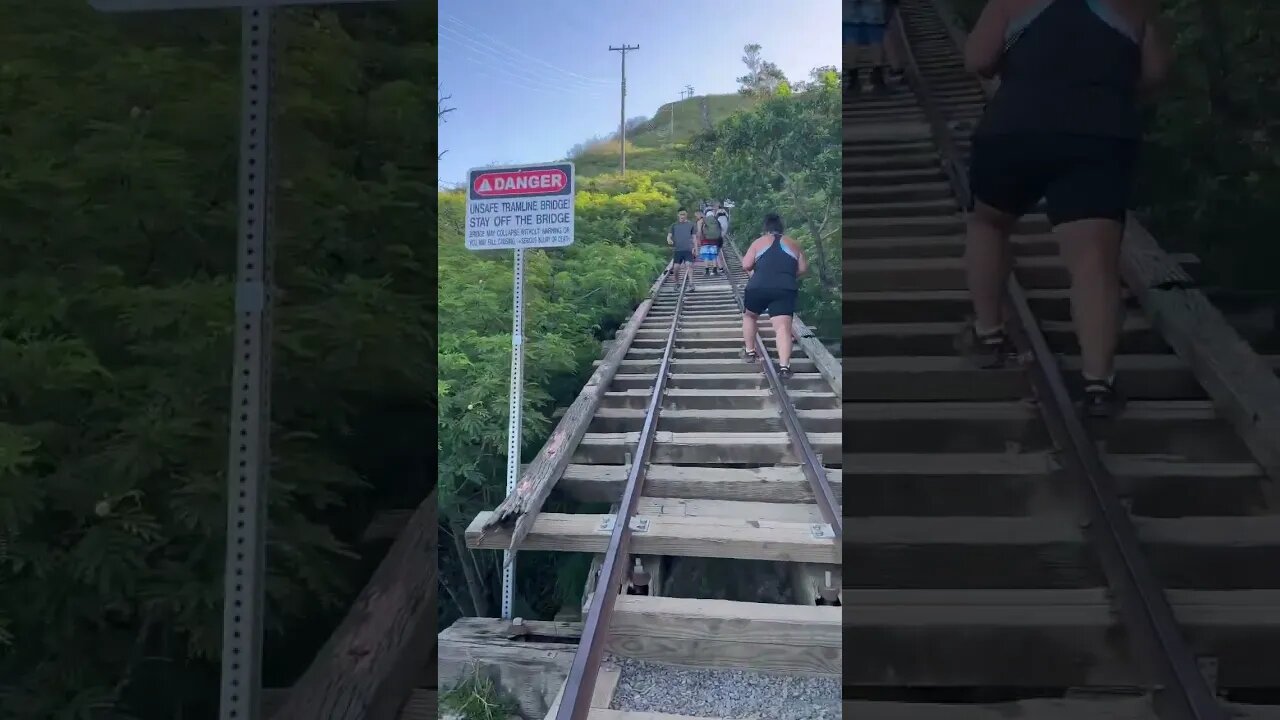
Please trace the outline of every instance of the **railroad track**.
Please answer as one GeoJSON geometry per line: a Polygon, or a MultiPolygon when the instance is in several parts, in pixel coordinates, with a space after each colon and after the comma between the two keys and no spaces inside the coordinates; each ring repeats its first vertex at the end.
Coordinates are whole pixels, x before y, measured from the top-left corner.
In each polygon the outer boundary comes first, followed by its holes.
{"type": "MultiPolygon", "coordinates": [[[[746,363],[741,352],[741,313],[735,293],[746,280],[736,249],[724,252],[732,274],[716,279],[698,275],[696,291],[686,291],[666,274],[620,333],[618,342],[537,458],[524,470],[523,478],[551,477],[557,488],[580,501],[612,504],[610,514],[539,512],[538,502],[522,501],[506,522],[497,522],[497,511],[479,514],[465,533],[469,548],[504,549],[519,533],[518,549],[594,553],[596,559],[584,594],[581,639],[566,680],[546,715],[551,719],[654,717],[607,710],[612,685],[619,682],[617,667],[600,665],[604,654],[674,665],[834,677],[840,673],[839,544],[840,381],[838,365],[801,323],[785,403],[779,403],[772,366],[746,363]],[[789,415],[799,420],[808,450],[786,428],[789,415]],[[833,496],[833,517],[826,517],[814,489],[833,496]],[[760,583],[770,579],[775,587],[763,597],[760,583]],[[806,459],[817,471],[812,479],[804,469],[806,459]],[[644,575],[630,573],[638,560],[644,575]]],[[[773,329],[762,324],[760,332],[773,355],[773,329]]],[[[679,716],[679,704],[663,710],[679,716]]]]}
{"type": "MultiPolygon", "coordinates": [[[[1042,212],[1023,218],[1014,241],[1018,256],[1013,307],[1021,307],[1020,368],[973,370],[953,350],[952,340],[970,311],[962,262],[964,221],[957,198],[968,190],[960,169],[968,157],[968,131],[983,111],[985,89],[962,68],[955,30],[935,0],[902,0],[906,39],[914,57],[910,89],[850,99],[844,113],[844,462],[847,526],[844,544],[845,710],[851,717],[976,720],[1003,718],[1144,718],[1277,717],[1280,664],[1280,511],[1274,482],[1261,467],[1276,439],[1224,418],[1250,402],[1218,392],[1212,400],[1201,383],[1215,372],[1171,351],[1198,341],[1163,329],[1182,327],[1147,286],[1128,290],[1117,375],[1131,402],[1118,419],[1081,425],[1061,396],[1075,385],[1079,365],[1068,305],[1068,278],[1042,212]]],[[[1274,395],[1274,358],[1245,359],[1266,376],[1258,393],[1274,395]]],[[[1193,276],[1195,257],[1173,257],[1193,276]]]]}

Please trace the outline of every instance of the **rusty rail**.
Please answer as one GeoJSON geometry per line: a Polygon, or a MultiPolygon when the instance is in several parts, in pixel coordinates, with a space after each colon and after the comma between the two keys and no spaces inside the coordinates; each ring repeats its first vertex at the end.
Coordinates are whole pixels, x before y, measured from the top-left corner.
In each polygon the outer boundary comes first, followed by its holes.
{"type": "MultiPolygon", "coordinates": [[[[1030,372],[1043,418],[1069,472],[1080,480],[1090,515],[1089,526],[1110,588],[1116,594],[1135,654],[1143,658],[1159,682],[1154,688],[1157,714],[1164,720],[1226,720],[1227,716],[1206,680],[1191,649],[1182,634],[1162,587],[1144,557],[1133,523],[1117,492],[1116,484],[1076,414],[1056,358],[1040,328],[1020,285],[1012,275],[1008,282],[1007,301],[1014,311],[1011,329],[1023,362],[1030,372]]],[[[917,64],[905,25],[906,17],[902,15],[896,29],[904,51],[908,76],[930,124],[939,147],[945,171],[962,207],[969,208],[971,193],[964,165],[945,117],[917,64]]]]}
{"type": "Polygon", "coordinates": [[[627,562],[631,532],[630,521],[642,494],[655,431],[675,344],[686,288],[692,268],[687,266],[681,278],[671,325],[623,492],[608,545],[598,578],[592,603],[583,627],[582,636],[565,684],[556,720],[586,720],[608,635],[608,630],[627,562]]]}

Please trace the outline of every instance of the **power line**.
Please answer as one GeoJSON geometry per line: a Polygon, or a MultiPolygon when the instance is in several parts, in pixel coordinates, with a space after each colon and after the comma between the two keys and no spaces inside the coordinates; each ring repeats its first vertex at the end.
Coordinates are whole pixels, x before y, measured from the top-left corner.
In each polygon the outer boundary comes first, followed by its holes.
{"type": "Polygon", "coordinates": [[[474,63],[484,69],[498,71],[519,82],[525,87],[532,87],[536,89],[555,91],[576,91],[595,98],[601,95],[600,88],[573,85],[559,86],[554,84],[555,81],[526,69],[519,63],[513,63],[484,45],[459,34],[455,36],[456,30],[440,26],[441,38],[458,43],[457,48],[466,51],[476,57],[497,60],[499,64],[489,63],[474,63]]]}
{"type": "Polygon", "coordinates": [[[450,15],[443,15],[442,19],[462,29],[467,30],[482,38],[486,39],[489,43],[505,47],[510,51],[527,59],[582,82],[606,85],[612,81],[582,75],[558,66],[531,55],[503,41],[493,37],[471,26],[457,18],[450,15]]]}

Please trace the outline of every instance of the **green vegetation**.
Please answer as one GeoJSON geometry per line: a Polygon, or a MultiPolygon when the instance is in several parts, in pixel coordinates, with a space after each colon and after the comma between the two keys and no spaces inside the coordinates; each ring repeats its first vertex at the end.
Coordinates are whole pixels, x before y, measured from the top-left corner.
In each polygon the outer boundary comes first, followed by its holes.
{"type": "MultiPolygon", "coordinates": [[[[1215,283],[1239,289],[1280,291],[1280,245],[1274,241],[1275,228],[1280,226],[1280,149],[1280,31],[1280,3],[1237,0],[1166,0],[1160,3],[1163,13],[1162,26],[1178,54],[1170,82],[1153,98],[1136,195],[1156,237],[1168,248],[1190,248],[1201,254],[1215,283]]],[[[980,0],[955,0],[956,8],[967,22],[975,20],[983,4],[980,0]]]]}
{"type": "Polygon", "coordinates": [[[478,668],[456,686],[442,691],[440,695],[440,710],[453,712],[466,720],[507,720],[517,714],[519,708],[513,699],[504,696],[501,690],[490,678],[483,676],[478,668]]]}
{"type": "MultiPolygon", "coordinates": [[[[224,552],[225,486],[236,214],[239,15],[222,13],[104,17],[82,0],[0,1],[0,386],[0,718],[208,718],[216,714],[224,552]]],[[[378,558],[358,561],[350,545],[378,508],[411,506],[424,498],[435,468],[420,440],[434,432],[435,253],[427,189],[435,135],[428,112],[435,95],[434,4],[289,11],[283,15],[278,154],[281,160],[277,226],[273,470],[270,498],[267,685],[291,683],[327,636],[378,558]]]]}
{"type": "MultiPolygon", "coordinates": [[[[756,98],[740,94],[700,96],[665,104],[650,118],[629,129],[627,133],[626,159],[628,171],[655,171],[681,166],[688,143],[711,126],[717,125],[735,113],[750,108],[758,102],[756,98]],[[706,120],[703,115],[704,106],[706,110],[706,120]],[[674,104],[674,120],[671,112],[674,104]]],[[[579,176],[586,177],[617,172],[619,167],[619,151],[616,131],[611,137],[590,142],[570,152],[579,176]]]]}
{"type": "Polygon", "coordinates": [[[748,111],[733,116],[693,143],[693,153],[710,159],[710,181],[716,196],[734,198],[738,205],[733,215],[740,248],[744,250],[769,211],[781,214],[789,234],[801,243],[811,263],[811,277],[801,284],[799,315],[817,329],[817,334],[827,342],[834,342],[840,335],[841,239],[841,102],[838,75],[834,68],[815,68],[808,83],[790,84],[783,78],[772,95],[748,111]]]}
{"type": "MultiPolygon", "coordinates": [[[[833,338],[839,333],[839,211],[840,157],[838,80],[832,68],[819,68],[804,82],[788,85],[784,79],[767,90],[744,84],[744,94],[714,97],[707,102],[718,122],[709,132],[694,113],[699,97],[677,105],[675,149],[653,144],[657,129],[671,126],[667,115],[636,124],[639,155],[663,166],[637,171],[629,151],[627,176],[616,175],[617,143],[575,155],[579,171],[575,244],[564,250],[527,252],[525,391],[521,445],[526,462],[541,447],[553,426],[553,409],[571,404],[601,353],[601,346],[645,295],[669,256],[664,238],[678,208],[691,208],[707,197],[731,197],[738,203],[734,224],[746,239],[770,209],[781,212],[822,270],[804,284],[802,312],[833,338]],[[599,153],[598,167],[582,161],[599,153]]],[[[443,525],[441,628],[461,615],[495,615],[501,586],[500,553],[468,551],[461,533],[478,511],[494,507],[505,495],[505,461],[512,291],[511,252],[474,253],[463,247],[464,202],[461,192],[440,193],[438,227],[440,275],[440,496],[443,525]]],[[[562,605],[577,608],[588,569],[585,557],[525,552],[518,554],[516,614],[526,617],[551,618],[562,605]]],[[[553,496],[546,510],[566,509],[570,503],[553,496]]]]}

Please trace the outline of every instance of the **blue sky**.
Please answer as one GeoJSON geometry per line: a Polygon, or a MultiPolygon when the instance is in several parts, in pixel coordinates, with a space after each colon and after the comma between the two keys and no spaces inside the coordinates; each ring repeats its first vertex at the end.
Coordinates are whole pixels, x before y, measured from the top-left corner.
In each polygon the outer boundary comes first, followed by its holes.
{"type": "Polygon", "coordinates": [[[678,98],[685,85],[693,85],[695,95],[736,92],[735,78],[746,72],[741,59],[744,44],[761,43],[763,57],[779,66],[789,78],[805,79],[811,67],[840,64],[841,6],[840,0],[633,0],[440,0],[440,92],[451,97],[445,105],[456,108],[440,127],[440,149],[448,151],[440,162],[438,181],[450,184],[464,181],[468,168],[494,163],[528,163],[562,159],[570,147],[589,138],[616,131],[619,118],[620,53],[607,51],[609,46],[640,45],[639,50],[627,53],[627,117],[650,116],[662,105],[678,98]]]}

